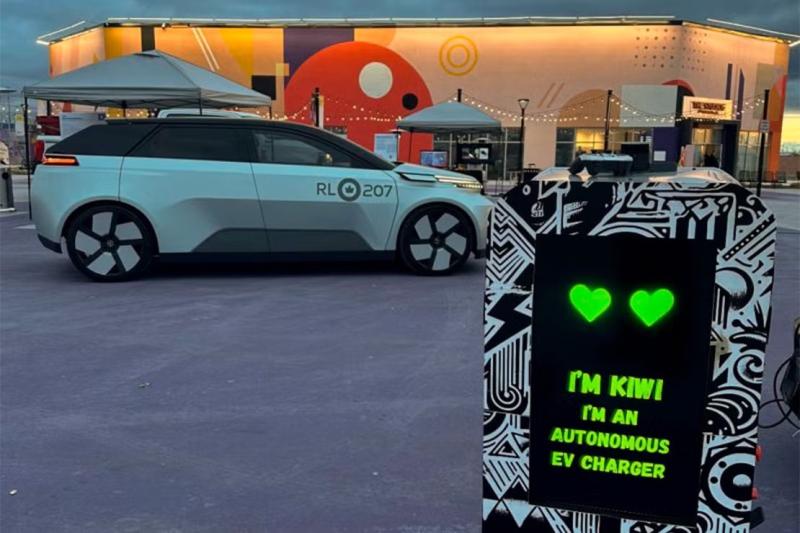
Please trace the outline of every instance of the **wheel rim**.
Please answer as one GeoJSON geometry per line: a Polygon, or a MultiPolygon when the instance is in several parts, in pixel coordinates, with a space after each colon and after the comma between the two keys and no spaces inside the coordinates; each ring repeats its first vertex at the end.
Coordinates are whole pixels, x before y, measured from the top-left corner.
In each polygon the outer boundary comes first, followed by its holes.
{"type": "Polygon", "coordinates": [[[139,265],[144,254],[145,241],[143,231],[137,222],[123,212],[116,210],[104,210],[92,213],[80,219],[75,234],[73,244],[77,257],[85,268],[96,275],[105,276],[121,275],[129,272],[139,265]]]}
{"type": "Polygon", "coordinates": [[[431,271],[445,271],[462,259],[468,251],[468,231],[466,225],[457,217],[448,211],[436,211],[424,214],[415,222],[411,229],[412,236],[409,242],[409,250],[411,255],[418,264],[431,271]]]}

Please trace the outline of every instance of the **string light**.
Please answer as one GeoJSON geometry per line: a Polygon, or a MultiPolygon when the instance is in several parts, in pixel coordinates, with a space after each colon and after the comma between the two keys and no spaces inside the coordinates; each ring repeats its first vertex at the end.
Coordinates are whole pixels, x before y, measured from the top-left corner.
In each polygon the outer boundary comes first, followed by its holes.
{"type": "MultiPolygon", "coordinates": [[[[615,95],[600,94],[562,107],[541,110],[526,114],[526,119],[531,122],[547,124],[565,124],[574,123],[580,120],[587,122],[606,122],[617,124],[627,124],[634,119],[614,117],[613,115],[624,112],[639,121],[655,124],[673,124],[690,119],[673,113],[656,114],[645,111],[615,95]],[[612,114],[606,119],[605,114],[592,116],[587,111],[591,104],[605,103],[606,99],[614,107],[612,114]]],[[[330,122],[347,123],[347,122],[392,124],[402,119],[402,115],[389,114],[381,110],[367,108],[362,105],[348,101],[337,96],[324,95],[325,101],[334,104],[326,119],[330,122]],[[352,109],[355,113],[351,115],[336,113],[335,108],[352,109]]],[[[462,102],[501,119],[515,120],[520,118],[520,113],[481,100],[471,95],[462,93],[462,102]]],[[[742,118],[746,112],[757,110],[765,103],[762,96],[752,96],[734,104],[733,117],[742,118]]],[[[310,108],[310,101],[291,113],[271,116],[273,120],[284,121],[311,120],[307,115],[310,108]]],[[[152,116],[151,110],[128,110],[127,118],[141,118],[152,116]]],[[[256,115],[267,118],[267,114],[261,110],[256,110],[256,115]]],[[[109,116],[122,117],[122,112],[109,112],[109,116]]],[[[451,102],[459,101],[455,94],[445,100],[451,102]]],[[[715,122],[719,122],[720,118],[710,118],[715,122]]],[[[239,111],[239,107],[235,105],[234,110],[239,111]]]]}

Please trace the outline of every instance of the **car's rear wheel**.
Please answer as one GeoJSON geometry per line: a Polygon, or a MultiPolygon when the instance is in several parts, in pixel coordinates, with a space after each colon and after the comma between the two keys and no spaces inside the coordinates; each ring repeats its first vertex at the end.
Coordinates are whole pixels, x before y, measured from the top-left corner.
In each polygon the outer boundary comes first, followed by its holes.
{"type": "Polygon", "coordinates": [[[431,275],[442,275],[452,273],[464,265],[472,251],[474,239],[472,225],[468,217],[459,209],[441,204],[419,208],[406,219],[401,227],[398,242],[400,257],[404,265],[415,273],[431,275]]]}
{"type": "Polygon", "coordinates": [[[149,227],[139,214],[128,208],[117,205],[102,205],[86,209],[73,218],[66,229],[65,236],[68,255],[76,268],[91,279],[99,281],[123,281],[132,279],[145,273],[151,265],[155,250],[155,239],[149,227]]]}

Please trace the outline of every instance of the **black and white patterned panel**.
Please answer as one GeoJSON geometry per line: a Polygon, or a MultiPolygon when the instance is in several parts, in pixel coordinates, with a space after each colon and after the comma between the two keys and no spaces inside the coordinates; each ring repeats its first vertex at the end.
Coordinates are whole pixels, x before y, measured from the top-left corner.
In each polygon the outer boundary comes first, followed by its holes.
{"type": "Polygon", "coordinates": [[[734,183],[698,182],[688,185],[675,182],[639,182],[623,180],[561,181],[535,181],[510,192],[493,210],[486,275],[485,314],[483,484],[483,515],[485,533],[505,531],[660,533],[689,533],[688,528],[533,506],[528,503],[530,376],[533,295],[532,286],[537,234],[605,236],[623,234],[660,238],[693,238],[714,240],[718,251],[710,345],[712,368],[708,390],[697,525],[700,532],[744,533],[748,531],[757,433],[757,416],[770,313],[775,237],[775,218],[754,195],[734,183]]]}

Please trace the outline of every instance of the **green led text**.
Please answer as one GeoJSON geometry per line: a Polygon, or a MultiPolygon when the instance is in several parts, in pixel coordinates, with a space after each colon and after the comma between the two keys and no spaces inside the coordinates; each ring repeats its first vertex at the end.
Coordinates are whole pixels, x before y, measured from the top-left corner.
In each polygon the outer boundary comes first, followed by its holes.
{"type": "MultiPolygon", "coordinates": [[[[606,383],[607,394],[612,397],[646,400],[661,401],[663,396],[663,379],[628,376],[610,375],[606,383]]],[[[601,374],[584,372],[580,370],[574,370],[569,372],[567,383],[567,391],[571,393],[601,395],[603,388],[603,378],[601,374]]]]}

